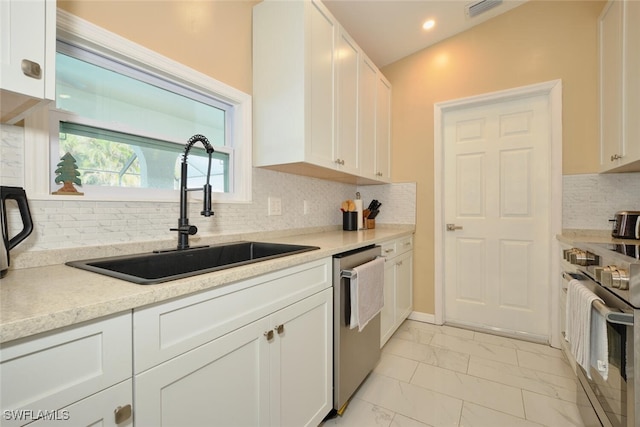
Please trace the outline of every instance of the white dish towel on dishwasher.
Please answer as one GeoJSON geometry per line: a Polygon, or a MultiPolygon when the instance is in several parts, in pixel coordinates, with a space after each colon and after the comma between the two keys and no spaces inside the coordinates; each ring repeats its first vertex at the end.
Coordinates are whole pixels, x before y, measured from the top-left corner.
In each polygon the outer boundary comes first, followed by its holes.
{"type": "MultiPolygon", "coordinates": [[[[591,379],[590,369],[592,356],[592,352],[597,354],[593,354],[595,363],[597,359],[606,363],[609,356],[600,354],[602,349],[607,352],[607,347],[606,324],[603,335],[601,326],[592,329],[592,310],[596,310],[592,307],[593,301],[599,301],[603,303],[602,299],[597,296],[576,279],[569,281],[567,292],[566,323],[566,339],[569,343],[570,350],[577,362],[582,366],[586,373],[588,378],[591,379]],[[592,346],[591,341],[594,337],[594,345],[592,346]],[[594,336],[594,332],[598,332],[598,336],[594,336]]],[[[599,315],[599,321],[604,322],[604,318],[599,315]]]]}
{"type": "Polygon", "coordinates": [[[358,327],[359,332],[363,330],[370,320],[374,318],[381,310],[384,304],[384,268],[385,258],[379,257],[371,261],[353,268],[356,274],[351,278],[350,283],[351,312],[350,327],[352,329],[358,327]]]}

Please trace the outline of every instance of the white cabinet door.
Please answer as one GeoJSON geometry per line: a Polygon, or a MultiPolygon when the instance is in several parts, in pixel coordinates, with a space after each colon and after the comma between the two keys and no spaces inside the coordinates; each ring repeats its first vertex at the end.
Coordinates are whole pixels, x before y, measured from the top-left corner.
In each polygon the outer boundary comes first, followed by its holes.
{"type": "Polygon", "coordinates": [[[342,28],[339,33],[339,37],[336,51],[337,61],[337,112],[336,116],[337,130],[336,146],[337,160],[337,168],[349,173],[358,174],[360,170],[358,144],[358,89],[360,52],[358,47],[342,28]]]}
{"type": "Polygon", "coordinates": [[[600,92],[601,148],[600,165],[602,170],[606,170],[616,166],[620,163],[618,157],[622,156],[622,50],[622,19],[623,3],[619,1],[613,1],[608,4],[600,19],[600,92]]]}
{"type": "Polygon", "coordinates": [[[634,167],[628,170],[640,171],[640,119],[640,75],[640,1],[625,1],[624,6],[624,41],[623,98],[624,123],[623,128],[624,153],[626,157],[623,162],[628,165],[634,163],[634,167]]]}
{"type": "Polygon", "coordinates": [[[396,306],[395,310],[396,314],[395,323],[399,326],[408,316],[412,309],[412,291],[413,257],[413,250],[400,255],[395,259],[396,277],[395,302],[396,306]]]}
{"type": "Polygon", "coordinates": [[[13,122],[21,117],[22,110],[37,104],[38,100],[53,99],[55,94],[55,21],[56,7],[55,0],[34,0],[30,1],[4,0],[0,2],[0,87],[2,91],[1,114],[2,122],[13,122]]]}
{"type": "Polygon", "coordinates": [[[381,327],[381,347],[387,342],[395,330],[396,307],[396,303],[395,299],[396,295],[395,291],[396,281],[395,276],[396,272],[394,260],[387,259],[385,260],[384,279],[384,305],[382,310],[380,319],[381,327]]]}
{"type": "Polygon", "coordinates": [[[265,335],[270,329],[269,318],[263,318],[149,370],[135,377],[135,425],[142,426],[188,427],[209,426],[269,426],[269,343],[265,335]]]}
{"type": "Polygon", "coordinates": [[[413,240],[411,236],[387,242],[382,244],[382,252],[385,256],[384,299],[384,306],[381,313],[381,348],[411,313],[413,302],[413,240]]]}
{"type": "Polygon", "coordinates": [[[271,425],[296,427],[309,426],[317,426],[332,408],[332,375],[333,369],[332,334],[332,289],[328,289],[273,314],[272,320],[275,336],[271,346],[271,394],[272,400],[271,425]]]}
{"type": "Polygon", "coordinates": [[[77,427],[90,427],[94,426],[113,427],[133,427],[132,405],[132,381],[130,379],[96,394],[90,396],[66,408],[49,415],[29,425],[31,427],[58,427],[63,424],[77,427]],[[123,419],[116,418],[116,414],[123,419]]]}
{"type": "MultiPolygon", "coordinates": [[[[320,2],[312,1],[309,7],[309,19],[311,23],[307,34],[309,46],[308,58],[310,64],[306,74],[310,87],[310,92],[305,101],[310,112],[310,123],[306,130],[309,156],[312,162],[318,165],[332,168],[336,167],[335,138],[335,103],[335,77],[336,57],[335,50],[337,25],[333,18],[320,2]]],[[[282,46],[277,49],[286,49],[282,46]]]]}
{"type": "Polygon", "coordinates": [[[376,152],[376,175],[377,179],[387,182],[391,182],[390,154],[391,138],[391,84],[379,73],[376,96],[376,152]]]}
{"type": "Polygon", "coordinates": [[[143,426],[176,426],[180,427],[219,426],[317,426],[331,408],[332,384],[331,288],[318,293],[144,372],[135,377],[135,424],[143,426]]]}
{"type": "MultiPolygon", "coordinates": [[[[130,378],[132,371],[132,350],[131,313],[127,312],[77,326],[47,333],[28,339],[7,343],[0,346],[0,403],[4,418],[0,421],[3,426],[19,426],[31,421],[28,416],[18,416],[13,414],[28,414],[40,411],[54,411],[66,407],[91,395],[130,378]]],[[[118,404],[133,403],[129,400],[118,404]]]]}
{"type": "Polygon", "coordinates": [[[600,56],[600,171],[625,172],[640,171],[640,121],[636,119],[640,114],[640,34],[640,29],[637,23],[640,19],[640,4],[636,1],[610,1],[605,7],[600,17],[599,28],[600,56]]]}
{"type": "Polygon", "coordinates": [[[359,99],[359,142],[360,164],[360,172],[361,176],[372,179],[376,179],[376,167],[375,158],[376,142],[375,138],[376,122],[376,95],[378,74],[377,69],[373,63],[363,54],[360,64],[359,76],[359,86],[360,90],[359,99]]]}

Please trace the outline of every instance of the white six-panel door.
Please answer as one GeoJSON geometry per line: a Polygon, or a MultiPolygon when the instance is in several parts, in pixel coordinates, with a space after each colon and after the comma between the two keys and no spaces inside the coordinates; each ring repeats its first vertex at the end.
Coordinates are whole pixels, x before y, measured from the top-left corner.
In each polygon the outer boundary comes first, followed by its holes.
{"type": "Polygon", "coordinates": [[[443,188],[444,222],[453,224],[454,230],[444,232],[444,288],[445,322],[548,338],[550,313],[548,275],[551,232],[550,225],[550,162],[550,123],[547,96],[538,95],[526,98],[463,108],[445,113],[443,119],[444,184],[443,188]]]}

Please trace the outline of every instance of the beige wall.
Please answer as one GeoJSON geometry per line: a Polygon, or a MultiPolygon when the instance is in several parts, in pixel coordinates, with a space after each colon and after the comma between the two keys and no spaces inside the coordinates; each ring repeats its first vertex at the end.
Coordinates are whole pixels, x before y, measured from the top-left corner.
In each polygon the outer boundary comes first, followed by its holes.
{"type": "Polygon", "coordinates": [[[218,0],[212,1],[162,0],[114,1],[58,0],[58,7],[86,20],[210,76],[231,86],[250,94],[252,93],[252,8],[259,0],[218,0]]]}
{"type": "MultiPolygon", "coordinates": [[[[597,17],[604,5],[604,1],[548,1],[534,0],[488,22],[388,66],[382,70],[393,84],[393,172],[395,182],[416,181],[418,186],[416,244],[415,311],[434,313],[433,253],[433,103],[555,79],[563,79],[563,170],[566,175],[597,172],[597,17]]],[[[118,1],[58,0],[58,7],[248,93],[252,93],[251,50],[251,9],[259,0],[172,1],[160,0],[118,1]]]]}
{"type": "Polygon", "coordinates": [[[393,86],[393,152],[392,167],[394,182],[417,181],[417,223],[415,244],[414,307],[417,312],[434,313],[434,230],[433,121],[433,103],[556,79],[563,80],[563,174],[597,173],[598,135],[597,86],[597,18],[605,3],[600,1],[542,1],[534,0],[472,29],[389,65],[382,70],[393,86]]]}

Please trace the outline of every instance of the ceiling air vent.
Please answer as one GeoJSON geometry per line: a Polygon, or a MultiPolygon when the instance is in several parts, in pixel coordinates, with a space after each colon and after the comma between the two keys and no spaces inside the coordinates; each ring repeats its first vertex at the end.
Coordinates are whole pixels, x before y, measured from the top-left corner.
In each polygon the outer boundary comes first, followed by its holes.
{"type": "Polygon", "coordinates": [[[481,0],[476,2],[469,4],[465,6],[465,10],[467,17],[472,18],[485,12],[501,4],[503,0],[481,0]]]}

